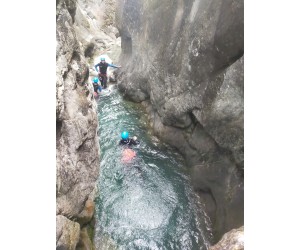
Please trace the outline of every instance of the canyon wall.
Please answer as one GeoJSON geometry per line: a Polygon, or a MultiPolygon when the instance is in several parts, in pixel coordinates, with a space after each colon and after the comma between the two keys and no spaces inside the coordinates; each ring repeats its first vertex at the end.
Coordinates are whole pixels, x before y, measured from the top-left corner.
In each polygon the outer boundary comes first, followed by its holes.
{"type": "Polygon", "coordinates": [[[162,1],[154,0],[119,0],[116,13],[117,26],[122,40],[121,72],[118,86],[126,98],[144,105],[151,120],[151,125],[158,136],[178,149],[184,156],[191,169],[194,187],[202,198],[207,213],[210,217],[216,242],[222,235],[232,229],[243,225],[244,209],[243,173],[244,169],[244,98],[244,18],[243,14],[244,10],[243,1],[237,0],[220,1],[216,0],[166,0],[162,1]]]}
{"type": "Polygon", "coordinates": [[[93,233],[91,229],[94,211],[94,198],[96,190],[96,183],[99,173],[99,139],[97,135],[98,128],[97,107],[93,94],[93,89],[89,78],[93,68],[92,59],[101,52],[111,50],[113,53],[118,33],[117,29],[113,27],[115,3],[113,0],[99,1],[84,0],[80,1],[70,0],[57,0],[56,5],[56,168],[57,172],[56,187],[56,249],[93,249],[92,240],[93,233]]]}

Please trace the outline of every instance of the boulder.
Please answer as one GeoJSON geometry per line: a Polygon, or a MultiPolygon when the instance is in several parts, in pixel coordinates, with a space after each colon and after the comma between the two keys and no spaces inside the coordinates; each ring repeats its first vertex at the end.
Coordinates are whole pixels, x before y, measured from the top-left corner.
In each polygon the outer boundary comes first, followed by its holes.
{"type": "Polygon", "coordinates": [[[227,232],[217,244],[209,248],[209,250],[244,250],[244,226],[241,227],[237,229],[233,229],[229,232],[227,232]]]}

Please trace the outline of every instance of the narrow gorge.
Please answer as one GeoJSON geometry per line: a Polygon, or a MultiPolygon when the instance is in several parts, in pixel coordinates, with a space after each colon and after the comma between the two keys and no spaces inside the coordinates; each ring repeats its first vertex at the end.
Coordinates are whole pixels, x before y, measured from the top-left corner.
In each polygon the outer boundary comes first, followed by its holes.
{"type": "MultiPolygon", "coordinates": [[[[162,173],[178,162],[178,167],[183,170],[183,175],[177,168],[171,178],[180,182],[168,184],[169,190],[174,190],[188,179],[187,183],[179,190],[188,189],[189,181],[208,219],[207,226],[213,237],[201,235],[205,243],[198,248],[194,248],[198,243],[192,239],[180,242],[180,248],[176,245],[151,242],[146,246],[139,241],[129,242],[127,246],[120,244],[116,249],[243,249],[244,212],[244,1],[193,0],[189,1],[179,0],[56,0],[56,156],[57,161],[56,200],[56,249],[114,249],[101,246],[97,243],[97,229],[94,225],[101,225],[99,218],[106,218],[102,208],[98,212],[99,186],[105,194],[104,178],[99,174],[108,167],[112,170],[118,164],[108,160],[107,155],[114,151],[106,145],[113,147],[119,133],[112,130],[105,130],[102,123],[106,126],[105,119],[114,120],[114,114],[104,113],[106,103],[126,112],[126,108],[137,109],[145,115],[145,130],[135,125],[131,126],[145,136],[140,150],[154,150],[152,145],[167,143],[167,150],[172,150],[180,153],[185,162],[179,164],[175,155],[160,173],[147,172],[149,179],[153,180],[162,173]],[[91,79],[96,76],[94,68],[95,61],[103,54],[107,55],[113,62],[123,67],[114,72],[118,82],[111,83],[111,96],[100,96],[100,101],[94,97],[91,79]],[[151,133],[150,140],[146,139],[147,133],[151,133]],[[94,213],[103,214],[98,218],[94,213]],[[106,136],[103,142],[103,132],[106,136]]],[[[180,219],[188,217],[184,223],[194,223],[194,206],[190,198],[178,197],[184,201],[176,210],[180,219]]],[[[160,153],[154,152],[163,159],[168,158],[171,153],[166,152],[160,153]]],[[[174,198],[170,199],[165,207],[176,206],[174,198]]],[[[189,236],[196,237],[201,230],[192,228],[196,233],[189,236]]],[[[131,192],[130,186],[124,192],[124,197],[131,192]]],[[[123,114],[119,113],[117,121],[122,121],[123,114]]],[[[113,190],[112,183],[108,182],[109,190],[113,190]]],[[[162,217],[169,217],[163,209],[162,217]]],[[[147,184],[143,184],[135,183],[138,188],[147,184]]],[[[139,113],[134,113],[133,117],[137,116],[140,121],[139,113]]],[[[143,157],[150,157],[146,152],[143,157]]],[[[165,189],[158,183],[158,188],[165,189]]],[[[118,182],[122,177],[116,176],[118,182]]],[[[138,221],[144,219],[134,217],[138,221]]],[[[163,179],[157,181],[163,183],[163,179]]]]}

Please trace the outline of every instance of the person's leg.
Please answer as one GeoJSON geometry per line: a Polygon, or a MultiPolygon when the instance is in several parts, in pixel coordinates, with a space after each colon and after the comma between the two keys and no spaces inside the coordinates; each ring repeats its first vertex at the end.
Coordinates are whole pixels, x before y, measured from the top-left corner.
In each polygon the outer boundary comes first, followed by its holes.
{"type": "Polygon", "coordinates": [[[103,84],[105,90],[107,87],[107,76],[103,76],[103,84]]]}
{"type": "Polygon", "coordinates": [[[101,86],[103,87],[103,77],[99,72],[98,77],[98,78],[100,81],[101,86]]]}

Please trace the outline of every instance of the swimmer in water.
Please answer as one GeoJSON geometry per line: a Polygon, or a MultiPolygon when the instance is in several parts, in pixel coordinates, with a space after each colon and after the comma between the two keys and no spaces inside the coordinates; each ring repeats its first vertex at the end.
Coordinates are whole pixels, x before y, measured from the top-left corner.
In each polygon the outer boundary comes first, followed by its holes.
{"type": "Polygon", "coordinates": [[[136,152],[130,148],[129,147],[133,145],[138,145],[139,143],[136,136],[133,136],[133,138],[129,138],[129,134],[127,131],[123,131],[121,134],[121,139],[119,143],[119,145],[129,146],[124,149],[122,153],[122,157],[121,161],[124,163],[126,163],[131,162],[136,155],[136,152]]]}
{"type": "Polygon", "coordinates": [[[130,146],[133,145],[137,145],[141,142],[138,141],[136,136],[134,136],[131,138],[129,138],[129,133],[127,131],[123,131],[121,135],[121,139],[119,143],[119,145],[126,145],[130,146]]]}

